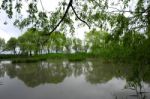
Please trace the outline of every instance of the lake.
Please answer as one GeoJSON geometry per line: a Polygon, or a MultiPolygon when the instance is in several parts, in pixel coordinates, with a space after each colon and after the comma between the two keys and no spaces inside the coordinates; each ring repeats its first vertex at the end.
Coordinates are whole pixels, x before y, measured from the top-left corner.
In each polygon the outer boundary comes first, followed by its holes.
{"type": "Polygon", "coordinates": [[[3,99],[150,99],[150,67],[148,66],[136,65],[132,66],[132,65],[119,64],[107,63],[103,62],[98,59],[92,59],[87,61],[79,62],[70,62],[63,60],[51,60],[34,63],[23,63],[13,64],[8,61],[1,61],[0,66],[0,98],[3,99]]]}

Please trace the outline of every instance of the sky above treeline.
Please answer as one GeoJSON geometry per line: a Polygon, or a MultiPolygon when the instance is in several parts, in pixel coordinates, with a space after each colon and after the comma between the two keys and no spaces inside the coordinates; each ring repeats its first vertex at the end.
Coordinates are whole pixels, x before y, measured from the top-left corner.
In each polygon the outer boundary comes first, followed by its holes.
{"type": "MultiPolygon", "coordinates": [[[[6,14],[3,10],[0,10],[0,37],[5,39],[5,41],[7,41],[12,37],[16,37],[16,38],[24,33],[27,29],[28,28],[26,28],[22,30],[18,30],[20,29],[16,27],[13,25],[14,20],[17,19],[16,14],[14,14],[12,19],[9,19],[6,14]],[[6,23],[7,21],[7,25],[3,23],[6,23]]],[[[60,0],[41,0],[45,11],[47,12],[54,11],[58,5],[58,4],[60,0]]],[[[78,37],[82,39],[84,39],[84,34],[86,33],[83,33],[89,31],[88,27],[84,26],[86,27],[78,28],[80,27],[75,27],[76,29],[75,28],[75,33],[74,33],[76,37],[78,37]]],[[[24,2],[23,5],[22,9],[22,13],[21,13],[24,19],[27,15],[26,11],[28,7],[27,1],[26,3],[25,1],[27,0],[21,0],[24,2]]],[[[130,5],[133,5],[128,8],[132,10],[133,8],[134,10],[137,1],[135,0],[131,0],[130,5]]],[[[39,0],[37,6],[38,10],[42,10],[41,11],[43,10],[41,5],[40,0],[39,0]]],[[[114,8],[121,9],[121,6],[116,6],[118,7],[114,6],[116,7],[114,8]]],[[[130,14],[128,13],[124,14],[127,16],[130,16],[130,14]]],[[[3,0],[0,0],[0,6],[2,2],[2,1],[3,0]]],[[[113,9],[109,8],[111,9],[107,9],[111,11],[111,10],[115,10],[113,9]]]]}
{"type": "MultiPolygon", "coordinates": [[[[9,19],[4,11],[1,10],[0,13],[0,37],[5,39],[7,42],[10,38],[11,37],[16,37],[16,38],[22,34],[27,30],[25,29],[21,30],[13,25],[14,20],[16,19],[15,14],[12,19],[9,19]],[[7,24],[3,24],[5,23],[7,22],[7,24]]],[[[58,1],[60,0],[54,0],[56,1],[52,0],[42,0],[42,1],[44,8],[45,9],[49,11],[54,11],[57,6],[58,6],[58,1]]],[[[29,7],[28,6],[26,2],[25,2],[23,6],[23,11],[24,9],[23,13],[23,16],[26,16],[26,10],[25,8],[29,7]]],[[[38,4],[38,8],[41,9],[41,6],[39,2],[38,4]]],[[[0,6],[2,2],[2,1],[3,0],[0,0],[0,6]]]]}
{"type": "MultiPolygon", "coordinates": [[[[1,10],[0,11],[0,37],[5,39],[5,41],[7,41],[12,37],[16,37],[16,38],[21,35],[27,30],[26,28],[22,30],[21,30],[13,25],[13,23],[16,18],[15,13],[12,19],[9,19],[6,14],[5,11],[1,10]],[[3,24],[5,23],[7,22],[7,24],[3,24]]],[[[58,5],[59,0],[42,0],[42,4],[43,4],[45,10],[48,11],[54,11],[58,5]]],[[[75,33],[77,37],[82,38],[84,38],[84,31],[82,31],[86,29],[87,31],[87,28],[79,28],[81,29],[76,29],[75,33]]],[[[24,3],[23,7],[22,11],[23,9],[23,16],[26,16],[26,9],[28,6],[28,4],[26,3],[24,3]]],[[[37,5],[40,10],[42,10],[42,8],[40,2],[38,2],[38,5],[37,5]]],[[[2,1],[3,0],[0,0],[0,6],[2,1]]]]}

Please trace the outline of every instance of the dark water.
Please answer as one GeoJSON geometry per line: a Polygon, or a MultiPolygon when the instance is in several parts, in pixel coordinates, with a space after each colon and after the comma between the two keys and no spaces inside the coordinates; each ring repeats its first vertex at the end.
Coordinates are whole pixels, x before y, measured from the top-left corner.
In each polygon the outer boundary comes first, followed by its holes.
{"type": "Polygon", "coordinates": [[[98,60],[90,60],[88,61],[72,63],[65,61],[52,61],[33,63],[28,63],[12,64],[6,61],[0,63],[0,99],[150,99],[150,66],[140,66],[142,65],[130,66],[121,64],[117,64],[103,63],[98,60]]]}

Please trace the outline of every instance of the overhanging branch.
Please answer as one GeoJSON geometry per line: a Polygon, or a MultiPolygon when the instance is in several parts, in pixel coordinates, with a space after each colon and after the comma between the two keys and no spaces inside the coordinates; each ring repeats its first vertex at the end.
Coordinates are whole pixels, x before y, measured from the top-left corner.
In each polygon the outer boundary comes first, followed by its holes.
{"type": "Polygon", "coordinates": [[[43,11],[43,13],[45,9],[44,8],[42,1],[40,0],[41,8],[42,6],[43,11]]]}
{"type": "Polygon", "coordinates": [[[76,12],[73,6],[71,4],[71,7],[74,13],[77,18],[78,19],[82,22],[85,23],[90,29],[90,25],[85,21],[80,18],[76,12]]]}
{"type": "Polygon", "coordinates": [[[59,22],[57,24],[48,34],[49,35],[54,32],[57,28],[62,22],[65,18],[68,12],[70,7],[71,7],[73,0],[70,0],[70,1],[65,12],[63,16],[59,22]]]}
{"type": "Polygon", "coordinates": [[[78,20],[79,19],[81,22],[85,23],[90,29],[90,25],[85,21],[80,18],[76,12],[73,6],[72,7],[73,0],[70,0],[65,12],[62,18],[61,19],[53,29],[48,33],[45,35],[51,35],[51,33],[52,33],[58,28],[56,27],[60,27],[59,26],[63,21],[68,13],[68,12],[70,8],[71,7],[74,13],[78,20]]]}

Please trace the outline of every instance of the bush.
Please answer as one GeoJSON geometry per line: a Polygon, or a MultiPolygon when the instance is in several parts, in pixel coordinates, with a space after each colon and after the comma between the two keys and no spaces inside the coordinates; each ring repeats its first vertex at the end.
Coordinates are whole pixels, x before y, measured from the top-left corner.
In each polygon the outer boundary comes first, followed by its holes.
{"type": "Polygon", "coordinates": [[[77,62],[75,61],[81,61],[86,60],[86,58],[82,56],[71,56],[73,57],[68,57],[68,60],[71,62],[75,62],[73,61],[77,62]]]}
{"type": "Polygon", "coordinates": [[[13,63],[30,63],[34,62],[43,61],[47,59],[45,58],[23,58],[19,59],[21,58],[15,58],[17,59],[13,59],[12,62],[13,63]]]}

